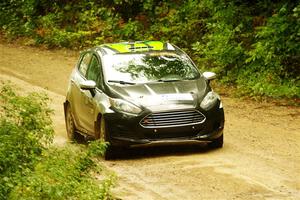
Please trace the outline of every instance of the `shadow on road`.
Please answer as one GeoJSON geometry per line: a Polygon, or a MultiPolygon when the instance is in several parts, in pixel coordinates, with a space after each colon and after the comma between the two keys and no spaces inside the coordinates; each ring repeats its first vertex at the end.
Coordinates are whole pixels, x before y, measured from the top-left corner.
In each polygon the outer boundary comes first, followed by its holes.
{"type": "MultiPolygon", "coordinates": [[[[191,144],[173,144],[153,146],[132,147],[130,148],[121,148],[114,149],[114,151],[113,155],[111,155],[109,160],[131,160],[147,158],[151,158],[169,156],[179,156],[192,155],[206,153],[216,151],[218,151],[218,149],[214,149],[209,147],[206,143],[195,143],[191,144]]],[[[87,145],[89,142],[94,140],[93,138],[85,137],[81,135],[77,135],[75,139],[76,143],[80,144],[87,145]]]]}
{"type": "Polygon", "coordinates": [[[210,151],[214,151],[214,149],[210,149],[206,144],[194,144],[192,145],[180,145],[162,146],[144,147],[132,148],[128,148],[120,149],[114,157],[113,160],[118,160],[137,159],[153,157],[174,156],[192,155],[209,152],[210,151]]]}

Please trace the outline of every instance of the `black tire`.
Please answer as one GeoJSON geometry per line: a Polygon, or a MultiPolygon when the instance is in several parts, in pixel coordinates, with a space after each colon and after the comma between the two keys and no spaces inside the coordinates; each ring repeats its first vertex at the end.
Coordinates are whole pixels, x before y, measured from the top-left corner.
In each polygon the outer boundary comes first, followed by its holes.
{"type": "Polygon", "coordinates": [[[109,145],[106,149],[104,156],[104,159],[107,160],[111,160],[116,158],[117,156],[117,154],[115,148],[109,145]]]}
{"type": "Polygon", "coordinates": [[[208,147],[214,149],[218,148],[222,148],[223,146],[223,139],[224,141],[223,137],[223,133],[220,137],[214,140],[209,143],[208,142],[208,147]]]}
{"type": "Polygon", "coordinates": [[[76,129],[73,116],[71,108],[69,104],[68,104],[66,108],[66,117],[65,115],[66,121],[65,119],[66,123],[66,127],[68,140],[73,142],[79,140],[79,139],[81,136],[80,134],[76,132],[76,129]]]}
{"type": "MultiPolygon", "coordinates": [[[[95,139],[100,139],[100,141],[105,142],[109,142],[107,138],[107,130],[105,121],[104,117],[99,118],[101,119],[98,118],[97,125],[95,133],[95,139]]],[[[110,160],[114,158],[115,158],[116,155],[115,148],[109,144],[108,145],[104,154],[104,159],[106,160],[110,160]]]]}

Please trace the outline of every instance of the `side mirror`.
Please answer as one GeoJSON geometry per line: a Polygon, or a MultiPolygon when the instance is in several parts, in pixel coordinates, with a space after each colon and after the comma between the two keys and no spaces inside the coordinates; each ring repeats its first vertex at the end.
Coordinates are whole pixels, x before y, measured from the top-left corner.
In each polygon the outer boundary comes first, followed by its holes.
{"type": "Polygon", "coordinates": [[[208,81],[214,80],[216,78],[216,74],[213,72],[204,72],[203,75],[208,81]]]}
{"type": "Polygon", "coordinates": [[[90,91],[92,96],[94,97],[95,95],[95,91],[96,85],[95,81],[91,80],[86,80],[84,81],[83,81],[79,84],[80,88],[80,89],[84,90],[88,90],[90,91]]]}

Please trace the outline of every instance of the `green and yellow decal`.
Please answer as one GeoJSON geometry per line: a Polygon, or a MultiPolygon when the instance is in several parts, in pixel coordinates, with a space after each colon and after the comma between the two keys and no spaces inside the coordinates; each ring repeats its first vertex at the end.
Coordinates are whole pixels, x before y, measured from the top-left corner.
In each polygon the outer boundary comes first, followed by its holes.
{"type": "Polygon", "coordinates": [[[148,51],[152,50],[153,51],[157,51],[164,50],[165,48],[166,43],[165,43],[158,41],[145,41],[141,42],[127,42],[121,43],[105,44],[104,47],[106,47],[118,53],[127,53],[141,51],[148,51]]]}

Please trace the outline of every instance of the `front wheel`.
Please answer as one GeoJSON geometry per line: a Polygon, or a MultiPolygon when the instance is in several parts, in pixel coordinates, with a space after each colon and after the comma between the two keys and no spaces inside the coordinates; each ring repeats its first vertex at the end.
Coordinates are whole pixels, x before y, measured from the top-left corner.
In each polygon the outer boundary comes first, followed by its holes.
{"type": "Polygon", "coordinates": [[[223,146],[223,139],[224,141],[223,133],[220,137],[214,140],[209,143],[208,144],[209,147],[212,148],[222,148],[223,146]]]}
{"type": "MultiPolygon", "coordinates": [[[[108,134],[104,117],[102,115],[101,119],[98,120],[96,126],[97,126],[95,132],[95,139],[100,139],[101,142],[108,142],[107,137],[108,134]]],[[[105,160],[109,160],[115,157],[116,155],[115,148],[109,144],[108,145],[106,149],[104,154],[104,158],[105,160]]]]}

